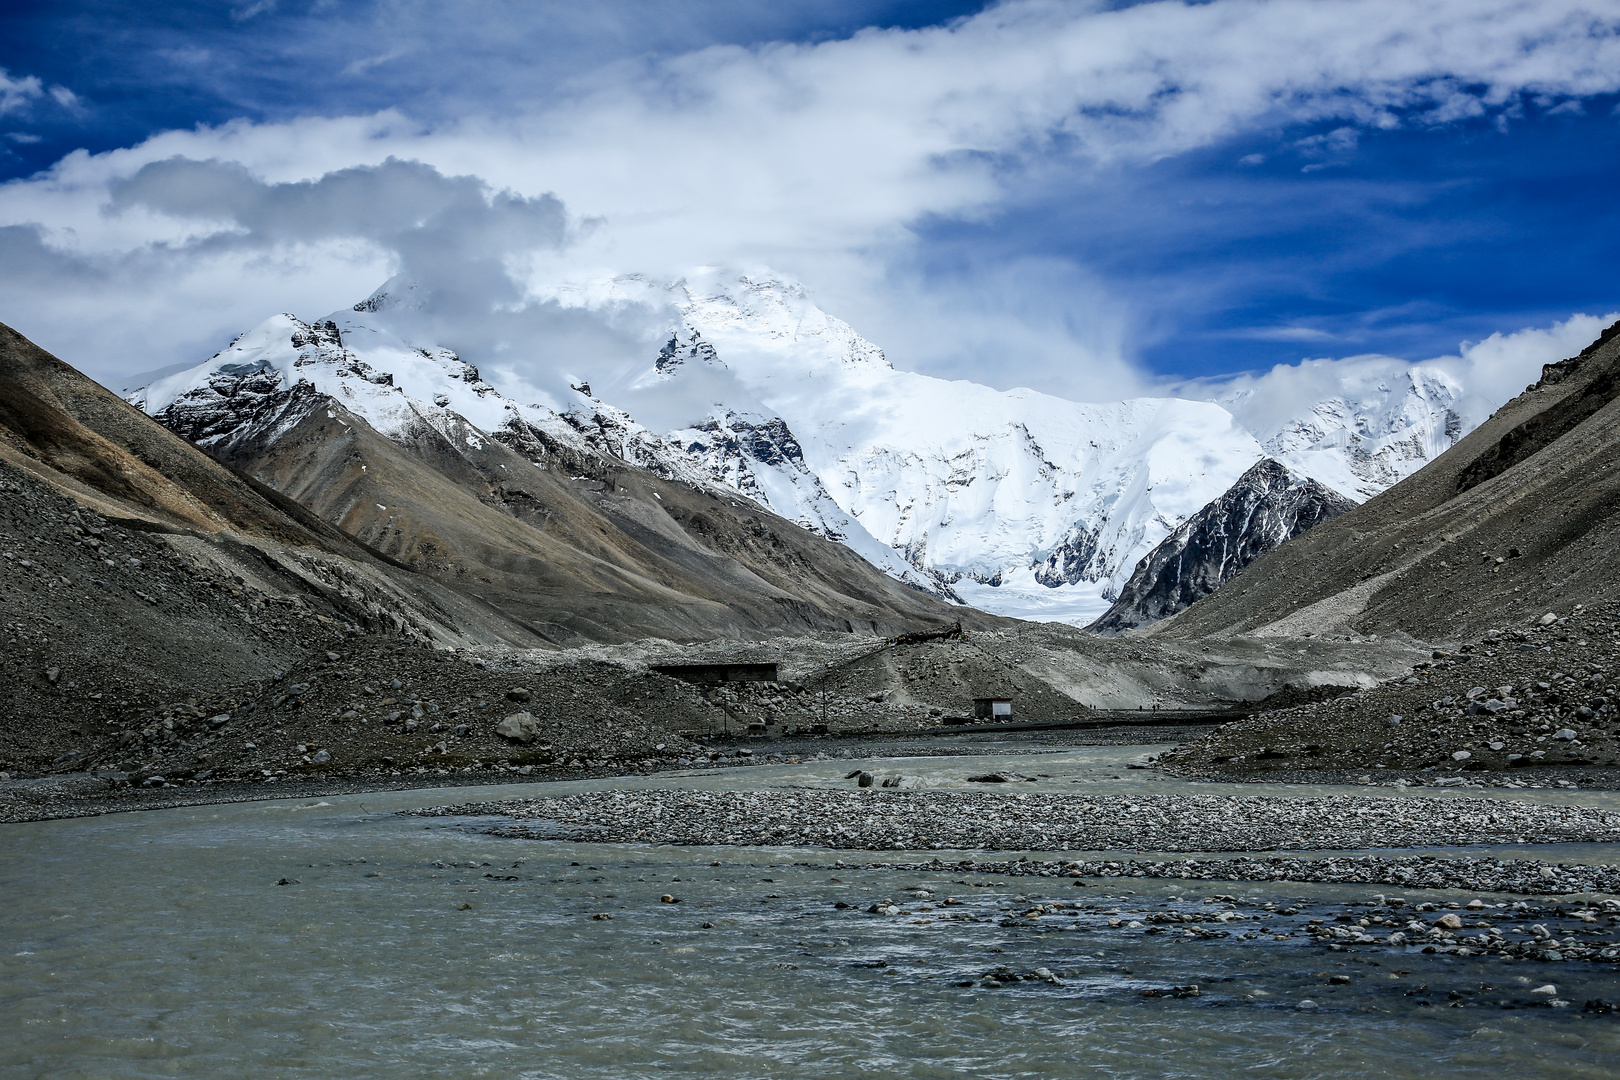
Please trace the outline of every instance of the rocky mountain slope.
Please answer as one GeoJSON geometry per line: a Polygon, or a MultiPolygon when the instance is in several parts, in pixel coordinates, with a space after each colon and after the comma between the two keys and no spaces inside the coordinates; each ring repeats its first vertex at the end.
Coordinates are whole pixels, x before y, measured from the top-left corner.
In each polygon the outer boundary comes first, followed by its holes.
{"type": "Polygon", "coordinates": [[[1525,624],[1532,617],[1612,599],[1620,592],[1620,572],[1613,556],[1620,538],[1620,349],[1620,323],[1576,357],[1544,368],[1543,377],[1441,456],[1385,493],[1263,556],[1215,594],[1144,632],[1180,641],[1232,634],[1347,636],[1403,632],[1440,642],[1525,624]]]}
{"type": "Polygon", "coordinates": [[[1137,566],[1112,608],[1087,629],[1110,634],[1143,626],[1175,614],[1214,591],[1267,551],[1353,508],[1355,503],[1316,481],[1298,475],[1274,459],[1264,459],[1249,469],[1227,492],[1181,524],[1137,566]]]}
{"type": "Polygon", "coordinates": [[[165,425],[403,563],[499,608],[555,643],[657,636],[676,638],[739,637],[829,629],[886,635],[959,617],[922,587],[928,580],[890,556],[895,574],[886,575],[851,549],[784,520],[677,458],[678,468],[647,469],[657,437],[622,418],[595,412],[591,423],[506,399],[451,354],[414,352],[393,338],[330,322],[308,325],[283,315],[243,337],[205,369],[156,385],[141,399],[165,425]],[[371,351],[358,354],[345,343],[355,338],[369,341],[371,351]]]}
{"type": "Polygon", "coordinates": [[[1001,391],[894,370],[879,348],[815,305],[800,285],[769,275],[737,275],[710,270],[667,283],[634,276],[552,286],[546,298],[559,312],[618,337],[605,355],[507,356],[495,376],[469,365],[440,340],[446,329],[430,290],[396,279],[359,304],[310,325],[277,315],[198,368],[135,388],[129,400],[207,444],[246,433],[263,446],[281,435],[284,418],[252,407],[255,398],[305,381],[398,442],[425,425],[453,440],[493,439],[534,460],[533,447],[552,447],[582,459],[605,456],[702,489],[724,488],[850,548],[892,577],[1007,614],[1087,623],[1105,611],[1138,562],[1181,522],[1218,497],[1268,452],[1354,499],[1379,490],[1455,440],[1470,423],[1460,388],[1436,373],[1400,380],[1349,380],[1302,417],[1249,388],[1221,402],[1158,397],[1089,405],[1026,390],[1001,391]]]}
{"type": "Polygon", "coordinates": [[[438,645],[490,642],[532,647],[544,641],[483,603],[407,570],[285,498],[228,469],[14,332],[0,326],[0,561],[0,602],[8,676],[0,686],[0,760],[37,765],[152,721],[163,710],[272,675],[310,652],[364,633],[438,645]]]}

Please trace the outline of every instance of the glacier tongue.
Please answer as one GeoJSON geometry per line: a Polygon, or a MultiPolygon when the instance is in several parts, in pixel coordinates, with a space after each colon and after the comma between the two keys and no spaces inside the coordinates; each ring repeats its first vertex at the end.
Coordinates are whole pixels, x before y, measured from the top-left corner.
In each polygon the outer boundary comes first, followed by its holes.
{"type": "Polygon", "coordinates": [[[895,577],[997,613],[1085,624],[1107,609],[1140,560],[1183,522],[1228,490],[1255,463],[1268,455],[1356,500],[1381,491],[1454,442],[1487,412],[1439,369],[1383,361],[1325,369],[1286,369],[1231,382],[1205,395],[1078,403],[1026,389],[1004,390],[895,370],[878,347],[815,305],[800,285],[768,274],[734,275],[710,268],[669,284],[635,275],[551,286],[542,301],[605,321],[632,309],[661,324],[641,354],[503,373],[504,393],[449,348],[416,337],[432,333],[432,295],[407,281],[391,280],[365,301],[313,324],[280,314],[249,331],[211,360],[133,392],[129,400],[205,445],[285,423],[298,384],[332,398],[400,442],[424,424],[455,440],[497,439],[546,468],[547,446],[622,459],[671,479],[735,492],[853,549],[895,577]],[[1302,414],[1291,380],[1314,380],[1322,393],[1302,414]]]}

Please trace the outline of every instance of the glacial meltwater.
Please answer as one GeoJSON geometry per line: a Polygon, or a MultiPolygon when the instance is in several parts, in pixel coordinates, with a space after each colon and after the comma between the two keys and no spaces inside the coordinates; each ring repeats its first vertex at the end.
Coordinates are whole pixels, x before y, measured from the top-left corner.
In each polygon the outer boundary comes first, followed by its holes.
{"type": "MultiPolygon", "coordinates": [[[[833,761],[688,774],[492,788],[437,789],[218,805],[0,826],[0,1075],[7,1077],[433,1077],[437,1078],[842,1077],[1614,1077],[1620,1062],[1620,964],[1549,962],[1384,946],[1334,947],[1304,931],[1393,890],[1389,886],[1044,877],[921,868],[933,858],[1017,859],[1021,854],[654,846],[490,837],[485,819],[401,816],[406,808],[615,787],[841,785],[853,762],[833,761]]],[[[878,764],[928,785],[957,786],[974,770],[1021,768],[1049,791],[1237,791],[1122,769],[1143,747],[1095,747],[1043,754],[893,760],[878,764]]],[[[1613,847],[1582,845],[1539,851],[1475,848],[1468,852],[1615,865],[1613,847]]],[[[1525,900],[1518,895],[1407,889],[1406,903],[1525,900]]],[[[1512,796],[1614,808],[1612,792],[1515,792],[1512,796]]],[[[1365,789],[1247,786],[1245,793],[1369,792],[1365,789]]]]}

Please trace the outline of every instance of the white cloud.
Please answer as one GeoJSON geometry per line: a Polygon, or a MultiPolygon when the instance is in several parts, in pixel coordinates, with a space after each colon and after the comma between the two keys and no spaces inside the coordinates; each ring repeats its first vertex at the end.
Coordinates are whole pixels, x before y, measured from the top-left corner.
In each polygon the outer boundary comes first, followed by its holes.
{"type": "Polygon", "coordinates": [[[1527,385],[1539,380],[1541,366],[1574,356],[1598,338],[1602,330],[1620,319],[1620,311],[1598,316],[1579,314],[1545,328],[1527,328],[1511,333],[1494,333],[1482,341],[1462,343],[1457,355],[1437,358],[1431,362],[1451,372],[1472,390],[1498,405],[1514,397],[1527,385]]]}
{"type": "Polygon", "coordinates": [[[1414,368],[1431,368],[1449,377],[1467,391],[1465,413],[1475,424],[1540,377],[1542,365],[1575,356],[1620,317],[1620,311],[1600,316],[1577,314],[1545,327],[1530,327],[1507,333],[1496,333],[1481,341],[1460,343],[1458,352],[1413,363],[1395,357],[1376,355],[1310,359],[1291,364],[1279,364],[1267,371],[1164,385],[1162,391],[1203,400],[1240,402],[1240,420],[1263,439],[1289,420],[1308,414],[1315,403],[1339,396],[1371,398],[1383,388],[1398,386],[1414,368]]]}
{"type": "Polygon", "coordinates": [[[12,77],[5,68],[0,68],[0,114],[21,110],[43,94],[43,84],[36,76],[12,77]]]}
{"type": "Polygon", "coordinates": [[[81,103],[77,95],[66,87],[58,85],[47,86],[36,76],[14,77],[4,68],[0,68],[0,115],[15,112],[19,113],[27,111],[36,103],[47,97],[63,109],[76,110],[81,109],[81,103]]]}
{"type": "MultiPolygon", "coordinates": [[[[1016,257],[941,283],[907,258],[918,221],[993,218],[1030,170],[1053,162],[1118,168],[1153,161],[1245,132],[1303,123],[1338,123],[1323,152],[1350,153],[1359,127],[1431,122],[1511,106],[1526,92],[1556,101],[1620,90],[1620,39],[1613,10],[1576,0],[1224,0],[1195,4],[1171,0],[1128,7],[1022,0],[940,28],[864,31],[842,41],[724,48],[611,66],[532,112],[427,124],[395,112],[165,132],[127,150],[70,155],[45,174],[0,187],[0,225],[35,226],[49,274],[14,273],[7,285],[18,307],[1,315],[90,369],[160,367],[282,308],[314,315],[366,295],[401,258],[386,237],[301,237],[286,229],[246,254],[228,241],[246,225],[202,197],[116,203],[115,192],[143,169],[173,157],[234,163],[268,185],[305,182],[393,157],[427,163],[444,177],[470,176],[521,199],[555,193],[575,216],[596,222],[563,250],[541,244],[530,258],[506,257],[512,272],[535,277],[638,271],[671,276],[694,264],[766,265],[807,280],[828,309],[850,317],[903,363],[954,370],[980,363],[987,382],[1085,383],[1088,370],[1126,380],[1129,304],[1072,266],[1044,276],[1016,257]]],[[[40,96],[37,79],[0,83],[0,110],[10,93],[40,96]]]]}

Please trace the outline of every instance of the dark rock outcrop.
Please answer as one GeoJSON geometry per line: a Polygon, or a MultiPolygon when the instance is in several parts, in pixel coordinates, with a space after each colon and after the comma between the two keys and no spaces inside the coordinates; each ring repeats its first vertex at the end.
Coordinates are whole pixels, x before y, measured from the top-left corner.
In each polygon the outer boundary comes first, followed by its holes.
{"type": "Polygon", "coordinates": [[[1248,469],[1229,490],[1187,520],[1139,562],[1116,603],[1087,629],[1108,635],[1148,624],[1179,612],[1213,592],[1260,556],[1290,539],[1355,507],[1353,502],[1312,479],[1294,474],[1278,461],[1267,458],[1248,469]]]}

